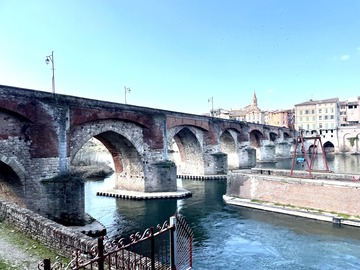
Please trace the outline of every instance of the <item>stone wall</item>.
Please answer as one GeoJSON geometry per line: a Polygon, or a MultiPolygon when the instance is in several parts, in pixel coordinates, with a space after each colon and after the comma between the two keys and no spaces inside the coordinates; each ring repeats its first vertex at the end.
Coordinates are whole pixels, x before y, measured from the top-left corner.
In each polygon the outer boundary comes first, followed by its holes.
{"type": "Polygon", "coordinates": [[[245,199],[256,200],[294,206],[304,208],[309,208],[331,212],[341,213],[351,215],[360,215],[360,182],[356,181],[349,181],[329,179],[321,178],[319,175],[317,179],[298,178],[286,176],[277,176],[273,174],[271,170],[263,170],[264,174],[244,173],[228,173],[227,196],[238,197],[245,199]]]}
{"type": "Polygon", "coordinates": [[[0,200],[0,220],[10,224],[26,234],[33,239],[38,241],[43,245],[55,251],[60,255],[67,257],[71,256],[72,252],[78,249],[82,250],[83,252],[87,252],[96,244],[96,240],[81,233],[61,225],[39,215],[27,209],[18,207],[18,205],[0,200]]]}

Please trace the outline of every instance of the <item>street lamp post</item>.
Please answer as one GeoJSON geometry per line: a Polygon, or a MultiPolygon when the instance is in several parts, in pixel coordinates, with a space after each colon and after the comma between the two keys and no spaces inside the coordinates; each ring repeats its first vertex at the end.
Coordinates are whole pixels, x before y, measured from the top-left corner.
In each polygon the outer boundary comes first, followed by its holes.
{"type": "Polygon", "coordinates": [[[52,91],[54,95],[55,93],[55,84],[54,69],[54,53],[52,50],[52,54],[48,56],[46,56],[46,61],[45,59],[46,64],[49,64],[50,61],[52,64],[52,91]]]}
{"type": "Polygon", "coordinates": [[[213,116],[214,109],[213,108],[213,97],[212,97],[208,99],[208,102],[211,102],[212,106],[210,115],[213,116]]]}
{"type": "Polygon", "coordinates": [[[126,97],[127,93],[130,93],[131,91],[132,90],[128,87],[124,86],[125,98],[125,104],[127,104],[127,100],[126,97]]]}

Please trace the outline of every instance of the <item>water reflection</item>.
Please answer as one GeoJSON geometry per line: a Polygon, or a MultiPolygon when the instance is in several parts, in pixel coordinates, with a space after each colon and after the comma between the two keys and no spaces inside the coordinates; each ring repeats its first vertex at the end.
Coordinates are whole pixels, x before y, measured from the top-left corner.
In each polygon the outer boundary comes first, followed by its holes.
{"type": "Polygon", "coordinates": [[[126,237],[135,232],[138,231],[142,233],[146,228],[155,227],[159,224],[161,225],[165,221],[176,212],[177,206],[177,200],[165,199],[160,203],[156,200],[151,200],[147,201],[143,200],[139,201],[130,200],[116,199],[116,207],[114,215],[114,220],[116,224],[120,224],[118,225],[113,233],[116,237],[123,236],[121,237],[126,237]]]}

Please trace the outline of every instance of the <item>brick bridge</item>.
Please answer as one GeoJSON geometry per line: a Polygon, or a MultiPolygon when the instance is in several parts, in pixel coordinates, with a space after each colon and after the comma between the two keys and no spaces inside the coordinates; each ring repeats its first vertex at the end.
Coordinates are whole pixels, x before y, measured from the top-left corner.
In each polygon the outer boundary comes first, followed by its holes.
{"type": "Polygon", "coordinates": [[[87,141],[94,137],[103,143],[112,155],[117,176],[116,189],[146,192],[169,191],[176,191],[176,174],[212,175],[226,174],[228,170],[255,166],[256,161],[272,161],[280,157],[290,157],[293,145],[294,131],[289,129],[216,118],[89,99],[0,85],[0,193],[11,195],[22,205],[52,219],[70,223],[84,219],[84,204],[83,183],[79,180],[66,180],[69,167],[76,154],[87,141]],[[175,161],[176,165],[168,160],[175,161]]]}

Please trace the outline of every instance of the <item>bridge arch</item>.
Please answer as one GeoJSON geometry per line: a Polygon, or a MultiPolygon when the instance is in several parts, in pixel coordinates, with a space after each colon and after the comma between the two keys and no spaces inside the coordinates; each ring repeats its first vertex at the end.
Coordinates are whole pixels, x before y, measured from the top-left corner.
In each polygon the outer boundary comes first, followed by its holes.
{"type": "Polygon", "coordinates": [[[284,139],[287,139],[292,137],[291,134],[287,133],[289,132],[284,131],[283,134],[284,139]]]}
{"type": "Polygon", "coordinates": [[[250,143],[251,146],[255,148],[260,148],[261,146],[261,142],[264,136],[264,134],[260,131],[255,129],[251,131],[249,135],[250,143]]]}
{"type": "Polygon", "coordinates": [[[110,120],[101,120],[103,121],[90,122],[77,126],[72,130],[70,137],[70,160],[72,161],[77,153],[83,145],[93,137],[94,137],[101,141],[108,149],[112,155],[115,149],[111,142],[114,140],[116,141],[120,139],[115,137],[117,133],[123,139],[119,141],[122,141],[125,139],[134,146],[134,147],[140,155],[143,155],[145,146],[143,142],[143,131],[142,127],[133,123],[120,121],[110,120]]]}
{"type": "Polygon", "coordinates": [[[169,149],[172,153],[169,158],[174,161],[177,167],[178,174],[199,174],[199,175],[204,173],[204,168],[203,145],[199,142],[203,142],[203,131],[197,128],[190,126],[176,126],[168,131],[167,141],[168,139],[168,147],[171,147],[173,149],[169,149]]]}
{"type": "Polygon", "coordinates": [[[350,140],[351,136],[352,138],[352,134],[348,133],[345,133],[342,138],[342,143],[344,150],[348,151],[351,149],[350,140]]]}
{"type": "Polygon", "coordinates": [[[233,130],[229,129],[225,129],[221,134],[219,139],[220,143],[220,151],[227,154],[228,165],[228,169],[237,169],[239,166],[239,157],[237,153],[237,147],[238,135],[239,135],[238,131],[233,130]]]}
{"type": "Polygon", "coordinates": [[[335,147],[333,143],[329,141],[328,141],[324,143],[323,147],[325,152],[333,152],[335,151],[335,147]]]}
{"type": "Polygon", "coordinates": [[[269,139],[271,142],[275,142],[279,137],[280,136],[276,133],[272,131],[270,131],[269,134],[269,139]]]}
{"type": "Polygon", "coordinates": [[[72,132],[71,141],[72,145],[71,156],[71,161],[73,160],[76,154],[87,141],[94,137],[104,145],[111,154],[114,165],[116,176],[115,188],[126,190],[132,190],[143,191],[144,189],[145,167],[148,161],[149,157],[146,156],[146,148],[143,142],[142,127],[130,122],[102,120],[95,123],[89,122],[76,127],[72,132]]]}
{"type": "Polygon", "coordinates": [[[316,154],[318,150],[318,149],[317,145],[312,144],[310,145],[309,145],[308,149],[308,153],[313,153],[314,150],[316,154]]]}
{"type": "Polygon", "coordinates": [[[25,198],[26,176],[25,172],[23,168],[16,160],[12,158],[8,158],[2,154],[0,154],[0,190],[2,195],[6,197],[6,199],[16,202],[24,206],[25,204],[24,200],[25,198]]]}

